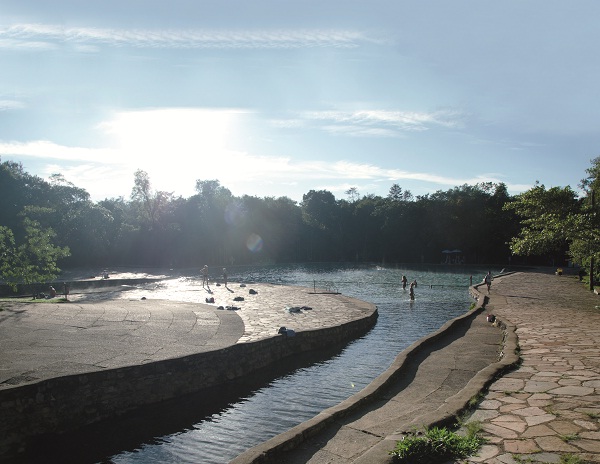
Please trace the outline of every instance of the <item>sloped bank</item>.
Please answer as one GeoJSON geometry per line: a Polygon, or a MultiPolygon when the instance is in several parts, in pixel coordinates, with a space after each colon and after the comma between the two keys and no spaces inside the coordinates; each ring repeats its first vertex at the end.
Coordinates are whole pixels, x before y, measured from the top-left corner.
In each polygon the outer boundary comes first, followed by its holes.
{"type": "Polygon", "coordinates": [[[328,348],[336,344],[345,343],[364,334],[374,326],[378,316],[376,305],[338,295],[350,304],[358,304],[367,309],[366,316],[344,324],[314,330],[298,331],[294,337],[280,335],[252,342],[240,343],[221,349],[163,361],[49,379],[12,388],[0,390],[0,460],[17,457],[27,451],[28,443],[32,443],[38,436],[49,433],[63,433],[113,417],[140,407],[197,392],[238,379],[295,354],[328,348]]]}
{"type": "MultiPolygon", "coordinates": [[[[339,428],[342,420],[359,411],[369,410],[376,401],[385,399],[384,393],[389,386],[395,383],[403,376],[409,375],[410,364],[422,354],[439,349],[436,345],[442,339],[469,326],[473,320],[484,312],[488,298],[480,293],[477,286],[470,287],[469,292],[477,301],[475,308],[443,325],[440,329],[414,343],[398,355],[390,367],[361,391],[337,405],[323,411],[314,417],[267,441],[251,448],[231,461],[231,464],[261,464],[283,462],[287,452],[292,452],[302,444],[324,432],[328,437],[317,442],[324,443],[332,437],[324,431],[330,426],[335,429],[339,428]]],[[[407,430],[417,427],[445,426],[455,424],[461,414],[469,408],[470,400],[492,383],[495,378],[516,365],[520,359],[515,352],[517,341],[514,327],[497,320],[497,326],[503,334],[502,339],[503,350],[501,358],[476,373],[459,392],[449,398],[434,412],[414,418],[407,430]]],[[[383,439],[364,454],[361,459],[352,462],[376,463],[392,462],[388,453],[394,446],[396,438],[383,439]]],[[[349,449],[355,445],[356,436],[352,436],[348,442],[349,449]]]]}

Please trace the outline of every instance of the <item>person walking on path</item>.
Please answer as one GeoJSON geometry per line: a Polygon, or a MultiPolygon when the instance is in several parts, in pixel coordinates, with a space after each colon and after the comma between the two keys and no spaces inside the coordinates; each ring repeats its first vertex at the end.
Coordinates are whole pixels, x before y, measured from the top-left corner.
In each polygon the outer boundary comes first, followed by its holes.
{"type": "Polygon", "coordinates": [[[491,271],[487,271],[489,272],[485,275],[484,279],[485,285],[486,283],[488,293],[489,293],[491,288],[492,278],[491,271]]]}

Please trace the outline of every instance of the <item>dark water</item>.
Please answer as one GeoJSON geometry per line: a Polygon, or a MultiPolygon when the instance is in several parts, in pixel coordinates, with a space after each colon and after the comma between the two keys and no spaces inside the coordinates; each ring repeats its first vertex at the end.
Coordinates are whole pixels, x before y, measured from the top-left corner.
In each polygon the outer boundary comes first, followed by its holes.
{"type": "MultiPolygon", "coordinates": [[[[169,403],[122,419],[113,427],[102,426],[91,432],[100,441],[92,446],[71,446],[71,454],[79,462],[144,463],[226,463],[242,452],[310,418],[359,391],[385,370],[402,350],[417,340],[437,329],[447,321],[466,312],[472,302],[468,292],[469,280],[480,281],[486,270],[460,267],[385,268],[377,266],[321,265],[306,266],[228,267],[232,282],[255,281],[307,286],[331,282],[342,294],[375,303],[379,312],[377,324],[368,334],[343,347],[332,347],[331,353],[307,356],[258,374],[254,379],[248,379],[216,392],[208,392],[169,403]],[[408,290],[401,289],[400,280],[404,273],[410,281],[418,279],[415,302],[409,301],[408,290]]],[[[198,283],[196,271],[178,274],[153,287],[133,291],[152,291],[154,297],[190,300],[198,283]]],[[[79,442],[90,442],[90,430],[79,442]]]]}

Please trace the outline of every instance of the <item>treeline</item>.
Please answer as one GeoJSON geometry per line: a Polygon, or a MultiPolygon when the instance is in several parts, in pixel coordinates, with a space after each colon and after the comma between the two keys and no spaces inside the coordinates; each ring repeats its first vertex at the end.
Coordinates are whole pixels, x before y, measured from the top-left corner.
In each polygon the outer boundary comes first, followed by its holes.
{"type": "MultiPolygon", "coordinates": [[[[136,171],[129,197],[112,198],[93,203],[87,191],[68,182],[58,173],[47,181],[24,171],[20,163],[5,161],[0,164],[0,225],[13,230],[17,242],[25,237],[23,218],[28,218],[55,232],[54,244],[70,249],[70,256],[59,261],[60,267],[132,265],[184,267],[226,263],[231,264],[326,261],[397,263],[439,263],[446,258],[442,250],[461,250],[460,256],[468,264],[509,264],[511,253],[508,242],[520,232],[520,221],[514,212],[504,206],[512,200],[504,184],[487,183],[467,185],[416,197],[396,184],[392,185],[386,197],[371,195],[360,196],[356,189],[348,190],[346,199],[336,199],[331,192],[310,190],[299,204],[286,197],[235,196],[217,180],[197,180],[195,194],[188,198],[153,189],[148,175],[143,171],[136,171]]],[[[564,261],[564,249],[537,259],[544,264],[564,261]]]]}

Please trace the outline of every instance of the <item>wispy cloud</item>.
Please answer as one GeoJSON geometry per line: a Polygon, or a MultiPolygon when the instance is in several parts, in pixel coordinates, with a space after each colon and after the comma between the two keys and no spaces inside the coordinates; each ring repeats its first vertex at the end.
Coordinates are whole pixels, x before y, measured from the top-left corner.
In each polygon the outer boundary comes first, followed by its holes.
{"type": "Polygon", "coordinates": [[[25,107],[25,104],[21,101],[10,99],[2,99],[0,96],[0,111],[4,111],[17,109],[21,109],[25,107]]]}
{"type": "MultiPolygon", "coordinates": [[[[242,125],[247,113],[241,110],[165,108],[117,113],[96,128],[112,140],[110,147],[94,148],[67,146],[44,140],[24,142],[0,142],[0,156],[35,159],[45,165],[44,174],[61,171],[67,179],[84,188],[96,199],[124,195],[131,190],[135,169],[142,169],[148,172],[156,189],[170,191],[183,196],[192,195],[196,179],[217,179],[236,194],[298,196],[312,188],[325,188],[336,192],[348,185],[364,188],[374,185],[386,185],[383,195],[392,183],[406,183],[427,185],[426,191],[486,181],[497,182],[496,177],[487,174],[469,178],[442,176],[435,173],[391,169],[372,162],[354,162],[342,159],[334,160],[296,159],[286,156],[264,156],[228,148],[228,141],[235,137],[237,125],[242,125]]],[[[373,111],[370,116],[328,117],[341,120],[399,120],[388,115],[373,117],[373,111]]],[[[430,121],[435,118],[420,115],[414,121],[430,121]]]]}
{"type": "Polygon", "coordinates": [[[124,160],[121,153],[116,150],[65,146],[49,141],[41,140],[26,142],[0,142],[0,155],[9,156],[20,156],[77,162],[95,160],[100,159],[108,163],[122,163],[124,160]]]}
{"type": "Polygon", "coordinates": [[[44,170],[45,175],[60,171],[75,184],[84,188],[96,199],[127,194],[131,188],[134,170],[141,169],[147,171],[157,189],[174,192],[181,195],[191,195],[197,179],[219,179],[224,186],[235,186],[237,194],[280,195],[289,195],[291,185],[309,186],[304,188],[326,188],[332,191],[340,190],[340,185],[360,185],[380,183],[390,184],[405,181],[422,182],[441,189],[458,185],[497,180],[486,176],[470,178],[457,178],[440,176],[433,173],[384,168],[374,164],[343,161],[295,160],[288,157],[262,156],[236,151],[223,151],[218,156],[200,155],[201,151],[179,153],[173,152],[166,161],[160,154],[149,151],[148,145],[144,143],[142,152],[145,157],[136,156],[133,145],[126,148],[101,149],[63,146],[47,141],[35,141],[26,143],[0,143],[0,155],[9,157],[13,156],[44,160],[47,164],[44,170]],[[255,192],[257,185],[270,191],[255,192]],[[67,161],[71,164],[59,167],[61,162],[67,161]],[[108,183],[104,179],[112,179],[108,183]]]}
{"type": "Polygon", "coordinates": [[[381,110],[333,111],[310,111],[304,112],[292,119],[282,119],[271,122],[273,126],[281,128],[295,128],[299,127],[314,128],[337,135],[369,137],[402,137],[405,133],[425,131],[437,127],[458,129],[463,127],[466,116],[463,112],[451,109],[428,112],[397,111],[381,110]]]}
{"type": "Polygon", "coordinates": [[[311,48],[355,48],[365,43],[375,41],[361,32],[349,30],[314,30],[310,29],[290,30],[285,29],[277,30],[176,30],[126,29],[78,27],[64,27],[57,25],[35,24],[17,24],[11,26],[0,28],[0,47],[9,48],[27,48],[32,49],[51,48],[57,44],[73,44],[79,46],[85,45],[84,50],[91,50],[94,45],[125,46],[144,48],[187,49],[288,49],[311,48]]]}

